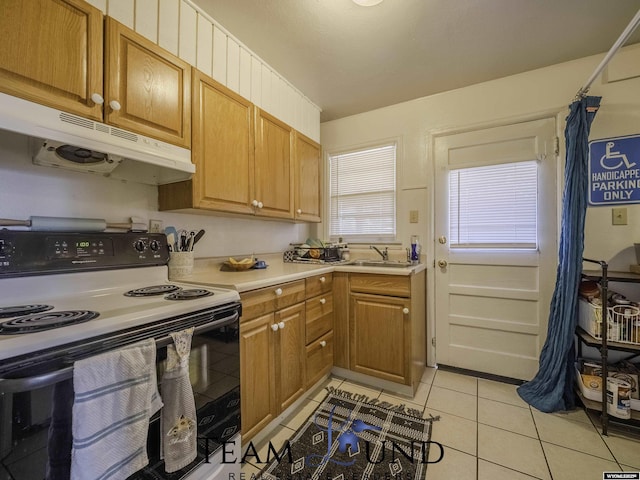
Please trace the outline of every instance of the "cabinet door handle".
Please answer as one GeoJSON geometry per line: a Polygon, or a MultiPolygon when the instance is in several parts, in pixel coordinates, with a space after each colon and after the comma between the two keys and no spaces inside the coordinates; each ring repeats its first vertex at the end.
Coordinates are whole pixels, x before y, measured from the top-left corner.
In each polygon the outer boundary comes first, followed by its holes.
{"type": "Polygon", "coordinates": [[[326,302],[326,299],[325,298],[321,298],[320,301],[320,302],[323,306],[326,302]]]}
{"type": "Polygon", "coordinates": [[[254,199],[251,203],[252,206],[257,207],[259,202],[258,203],[257,199],[254,199]]]}
{"type": "Polygon", "coordinates": [[[285,323],[282,321],[278,323],[278,328],[280,329],[284,329],[285,327],[285,323]]]}
{"type": "Polygon", "coordinates": [[[302,210],[301,209],[297,209],[296,213],[299,215],[302,214],[302,210]]]}
{"type": "Polygon", "coordinates": [[[404,309],[403,307],[403,312],[404,314],[408,314],[409,312],[409,308],[405,307],[404,309]]]}
{"type": "Polygon", "coordinates": [[[262,209],[263,207],[263,202],[259,201],[257,205],[258,207],[258,208],[262,209]]]}
{"type": "Polygon", "coordinates": [[[320,346],[324,348],[325,346],[326,348],[327,342],[323,340],[323,341],[320,342],[320,346]]]}
{"type": "Polygon", "coordinates": [[[321,283],[325,283],[326,282],[326,278],[323,276],[322,277],[321,276],[319,280],[321,283]]]}
{"type": "Polygon", "coordinates": [[[277,324],[273,324],[272,323],[271,328],[274,332],[278,331],[279,327],[279,325],[277,324]]]}
{"type": "Polygon", "coordinates": [[[118,111],[121,109],[121,105],[118,101],[114,100],[109,101],[109,105],[114,111],[118,111]]]}
{"type": "Polygon", "coordinates": [[[104,98],[98,93],[94,93],[91,95],[91,99],[95,104],[99,105],[102,105],[104,102],[104,98]]]}
{"type": "Polygon", "coordinates": [[[283,292],[281,288],[277,288],[275,291],[275,295],[277,296],[281,296],[283,292]]]}

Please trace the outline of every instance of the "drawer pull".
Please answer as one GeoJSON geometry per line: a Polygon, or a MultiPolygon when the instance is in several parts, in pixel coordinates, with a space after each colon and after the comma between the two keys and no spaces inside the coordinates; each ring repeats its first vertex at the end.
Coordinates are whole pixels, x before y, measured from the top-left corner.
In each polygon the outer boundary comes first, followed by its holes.
{"type": "Polygon", "coordinates": [[[275,333],[279,328],[279,325],[277,324],[273,324],[272,323],[271,328],[275,333]]]}
{"type": "Polygon", "coordinates": [[[277,288],[275,291],[275,295],[277,296],[281,296],[283,292],[281,288],[277,288]]]}
{"type": "Polygon", "coordinates": [[[327,342],[323,340],[323,341],[320,342],[320,346],[324,348],[325,346],[326,348],[327,342]]]}
{"type": "Polygon", "coordinates": [[[285,327],[285,323],[282,321],[278,323],[279,330],[280,329],[284,329],[285,327]]]}
{"type": "Polygon", "coordinates": [[[409,313],[409,309],[405,307],[404,309],[403,307],[403,312],[404,314],[408,314],[409,313]]]}
{"type": "Polygon", "coordinates": [[[326,279],[323,275],[322,278],[321,276],[319,280],[321,283],[325,283],[326,279]]]}
{"type": "Polygon", "coordinates": [[[326,299],[325,298],[321,298],[323,299],[320,299],[320,302],[323,306],[326,302],[326,299]]]}

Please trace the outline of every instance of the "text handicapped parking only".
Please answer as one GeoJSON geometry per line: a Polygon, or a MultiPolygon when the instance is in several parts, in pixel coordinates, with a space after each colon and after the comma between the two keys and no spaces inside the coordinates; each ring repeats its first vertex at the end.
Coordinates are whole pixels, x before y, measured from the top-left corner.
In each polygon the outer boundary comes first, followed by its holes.
{"type": "Polygon", "coordinates": [[[636,135],[596,140],[589,143],[589,204],[594,205],[603,205],[640,203],[640,135],[636,135]]]}

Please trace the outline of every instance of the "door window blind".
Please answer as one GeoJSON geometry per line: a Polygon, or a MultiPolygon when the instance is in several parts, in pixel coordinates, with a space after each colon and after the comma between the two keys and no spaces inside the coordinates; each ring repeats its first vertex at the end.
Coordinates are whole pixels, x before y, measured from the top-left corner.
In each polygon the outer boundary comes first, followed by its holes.
{"type": "Polygon", "coordinates": [[[330,239],[335,240],[342,236],[345,241],[358,242],[382,242],[396,240],[396,145],[392,144],[374,148],[329,156],[330,178],[330,206],[329,231],[330,239]]]}
{"type": "Polygon", "coordinates": [[[460,169],[449,171],[450,246],[455,247],[482,248],[537,248],[537,176],[538,166],[535,160],[514,163],[460,169]]]}

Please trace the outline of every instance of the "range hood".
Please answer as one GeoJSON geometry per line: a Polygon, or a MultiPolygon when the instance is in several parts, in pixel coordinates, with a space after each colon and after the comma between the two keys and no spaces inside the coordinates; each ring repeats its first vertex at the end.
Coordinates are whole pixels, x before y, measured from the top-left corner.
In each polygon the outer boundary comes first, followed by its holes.
{"type": "Polygon", "coordinates": [[[112,178],[140,183],[156,185],[171,183],[190,179],[196,168],[191,162],[191,154],[190,150],[144,136],[8,95],[0,93],[0,128],[29,136],[34,139],[34,164],[44,165],[104,175],[112,178]]]}

